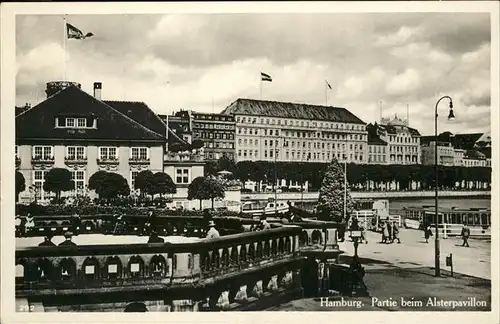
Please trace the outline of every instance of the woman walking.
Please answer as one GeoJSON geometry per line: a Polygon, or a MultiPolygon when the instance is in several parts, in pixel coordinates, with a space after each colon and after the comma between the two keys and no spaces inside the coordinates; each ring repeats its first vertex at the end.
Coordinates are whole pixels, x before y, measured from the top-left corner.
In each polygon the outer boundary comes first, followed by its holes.
{"type": "Polygon", "coordinates": [[[426,242],[424,243],[428,243],[428,239],[432,236],[433,236],[433,234],[430,226],[428,225],[425,229],[425,234],[424,232],[426,242]]]}

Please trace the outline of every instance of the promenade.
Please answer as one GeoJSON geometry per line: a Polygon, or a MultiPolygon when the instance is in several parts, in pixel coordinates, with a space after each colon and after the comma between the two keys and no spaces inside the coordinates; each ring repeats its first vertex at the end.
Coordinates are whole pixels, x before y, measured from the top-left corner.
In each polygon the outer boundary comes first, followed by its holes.
{"type": "MultiPolygon", "coordinates": [[[[427,311],[488,311],[491,307],[491,266],[490,255],[491,243],[480,240],[469,240],[470,248],[460,247],[462,241],[457,238],[441,239],[441,278],[434,277],[434,240],[426,244],[421,231],[402,229],[400,233],[402,244],[379,244],[381,237],[379,233],[368,232],[369,244],[359,244],[358,252],[366,272],[364,281],[368,288],[370,296],[357,298],[343,297],[347,305],[330,307],[321,304],[321,299],[315,298],[297,300],[268,309],[268,311],[427,311]],[[445,257],[451,253],[453,254],[454,268],[454,274],[451,278],[450,268],[445,265],[445,257]],[[475,303],[471,306],[467,304],[455,307],[450,303],[455,302],[475,303]],[[430,304],[429,299],[437,303],[430,304]],[[439,305],[440,300],[445,303],[439,305]]],[[[340,260],[343,263],[350,263],[354,251],[353,244],[348,238],[345,242],[339,243],[341,250],[345,251],[340,260]]],[[[342,297],[330,297],[329,301],[342,301],[342,297]]]]}
{"type": "MultiPolygon", "coordinates": [[[[385,244],[379,243],[381,240],[381,233],[368,232],[368,244],[360,244],[358,248],[358,254],[361,258],[366,259],[366,269],[378,269],[390,267],[407,268],[434,267],[434,236],[426,244],[423,235],[423,231],[407,229],[400,229],[401,244],[385,244]]],[[[444,239],[440,238],[441,256],[441,269],[451,270],[446,265],[446,257],[451,253],[453,256],[454,272],[476,277],[487,279],[491,279],[491,242],[484,240],[469,240],[470,248],[461,247],[462,241],[460,238],[452,238],[444,239]]],[[[345,242],[339,243],[340,247],[345,253],[342,257],[347,258],[354,254],[354,250],[353,243],[347,238],[345,242]]]]}
{"type": "MultiPolygon", "coordinates": [[[[352,191],[351,194],[352,198],[357,199],[378,199],[401,198],[427,198],[434,197],[435,193],[434,191],[365,191],[367,192],[359,191],[352,191]]],[[[454,191],[444,190],[439,192],[440,197],[460,198],[473,197],[491,197],[491,192],[487,190],[469,191],[454,191]]],[[[319,197],[319,192],[304,192],[303,194],[295,192],[283,192],[277,194],[278,200],[301,201],[299,200],[310,201],[317,201],[319,197]]],[[[275,194],[271,192],[263,193],[265,192],[254,192],[250,193],[241,193],[241,201],[258,200],[266,200],[270,198],[274,198],[275,194]]]]}

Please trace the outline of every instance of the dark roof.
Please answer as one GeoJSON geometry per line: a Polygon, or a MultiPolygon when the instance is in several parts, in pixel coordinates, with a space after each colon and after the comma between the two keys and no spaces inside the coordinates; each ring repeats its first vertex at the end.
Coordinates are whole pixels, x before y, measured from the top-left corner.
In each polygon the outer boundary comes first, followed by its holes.
{"type": "MultiPolygon", "coordinates": [[[[378,125],[383,128],[387,131],[388,134],[397,134],[397,127],[392,125],[378,125]]],[[[412,136],[421,136],[418,130],[408,126],[403,126],[401,127],[407,128],[412,136]]]]}
{"type": "Polygon", "coordinates": [[[233,114],[276,117],[287,118],[319,120],[342,122],[361,124],[367,124],[360,119],[345,108],[329,106],[310,105],[306,104],[283,102],[269,101],[249,99],[241,99],[241,98],[230,104],[224,111],[223,109],[222,114],[233,114]]]}
{"type": "Polygon", "coordinates": [[[368,145],[389,145],[385,141],[381,139],[378,133],[378,125],[376,124],[374,125],[370,123],[366,127],[368,134],[368,145]]]}
{"type": "Polygon", "coordinates": [[[470,134],[457,134],[453,137],[452,141],[453,147],[466,150],[470,150],[474,148],[474,145],[477,141],[484,134],[482,133],[472,133],[470,134]]]}
{"type": "Polygon", "coordinates": [[[16,116],[16,138],[25,139],[86,139],[109,140],[129,140],[164,141],[165,136],[154,131],[143,125],[112,107],[88,94],[76,87],[71,86],[58,92],[39,104],[21,114],[16,116]],[[76,132],[70,132],[65,128],[55,128],[55,117],[75,116],[91,118],[97,118],[97,129],[87,129],[76,132]]]}
{"type": "Polygon", "coordinates": [[[15,109],[15,114],[16,116],[32,108],[30,107],[32,106],[25,105],[27,106],[16,106],[15,109]]]}
{"type": "Polygon", "coordinates": [[[486,155],[481,152],[477,150],[468,150],[465,155],[466,157],[476,159],[486,159],[486,155]]]}
{"type": "Polygon", "coordinates": [[[137,122],[153,131],[164,136],[166,132],[166,125],[162,121],[145,103],[141,102],[119,101],[102,101],[105,103],[114,108],[123,114],[131,118],[137,122]]]}

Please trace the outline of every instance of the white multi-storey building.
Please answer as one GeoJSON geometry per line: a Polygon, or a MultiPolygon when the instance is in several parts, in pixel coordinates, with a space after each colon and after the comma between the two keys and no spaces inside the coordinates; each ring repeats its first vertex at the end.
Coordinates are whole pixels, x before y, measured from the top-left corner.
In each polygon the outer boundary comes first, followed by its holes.
{"type": "Polygon", "coordinates": [[[366,124],[360,119],[345,108],[259,100],[245,99],[237,99],[221,113],[235,115],[236,127],[236,161],[260,160],[267,161],[330,162],[334,157],[341,161],[360,163],[367,163],[367,149],[368,151],[366,124]]]}

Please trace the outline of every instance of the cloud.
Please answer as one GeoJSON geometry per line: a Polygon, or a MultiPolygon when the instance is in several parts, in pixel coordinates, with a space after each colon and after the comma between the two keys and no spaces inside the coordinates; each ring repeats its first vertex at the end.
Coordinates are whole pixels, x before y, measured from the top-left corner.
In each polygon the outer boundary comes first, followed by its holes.
{"type": "MultiPolygon", "coordinates": [[[[81,41],[71,40],[67,42],[66,77],[82,84],[82,89],[92,94],[93,81],[103,81],[103,99],[144,101],[160,114],[186,108],[205,112],[220,111],[239,97],[260,99],[260,71],[273,75],[273,83],[262,83],[262,99],[324,105],[327,99],[329,105],[345,107],[367,122],[379,120],[381,101],[384,116],[406,116],[407,104],[410,110],[410,124],[424,134],[433,134],[433,111],[436,100],[443,95],[453,96],[458,120],[455,124],[440,121],[440,128],[461,132],[483,127],[489,129],[488,115],[491,103],[490,74],[491,57],[489,15],[481,13],[365,13],[337,14],[210,14],[158,15],[86,15],[68,16],[68,21],[84,31],[95,33],[94,37],[81,41]],[[325,79],[334,89],[325,93],[325,79]]],[[[33,16],[18,16],[16,23],[16,104],[21,105],[28,101],[34,104],[44,98],[45,83],[63,76],[62,16],[33,16]]]]}

